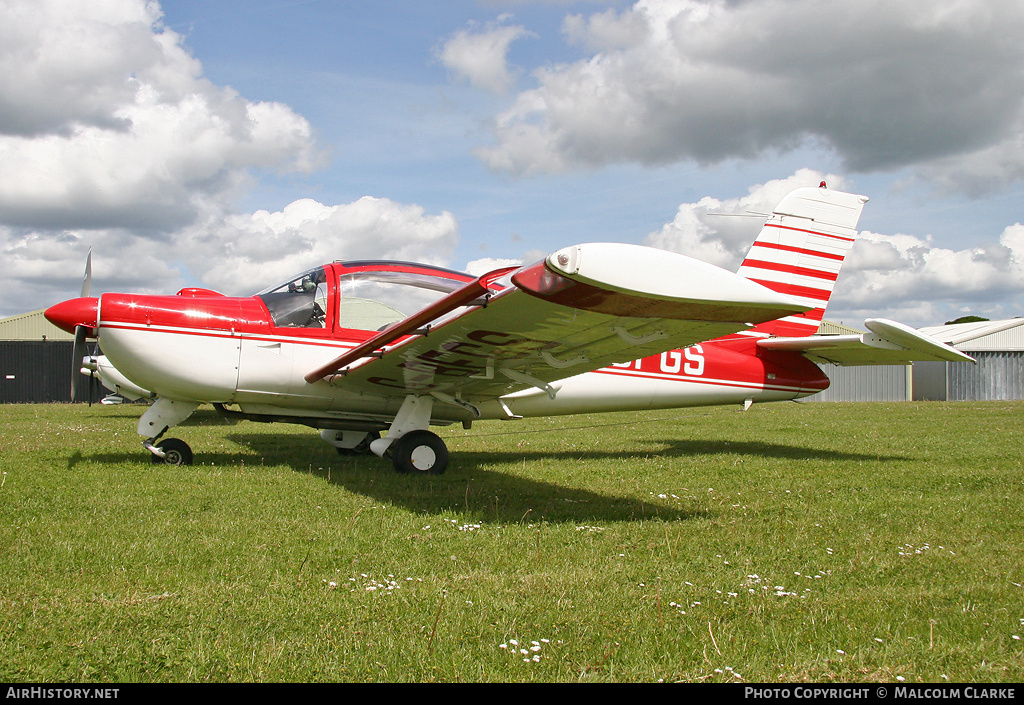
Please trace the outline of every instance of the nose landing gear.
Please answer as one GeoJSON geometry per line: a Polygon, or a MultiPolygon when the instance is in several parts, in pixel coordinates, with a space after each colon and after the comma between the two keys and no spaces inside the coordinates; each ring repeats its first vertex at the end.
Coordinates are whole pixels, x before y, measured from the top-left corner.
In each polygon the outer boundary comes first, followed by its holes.
{"type": "Polygon", "coordinates": [[[189,445],[180,439],[168,438],[154,444],[147,440],[143,444],[152,454],[151,460],[152,464],[162,464],[180,466],[191,465],[193,461],[193,453],[189,445]]]}

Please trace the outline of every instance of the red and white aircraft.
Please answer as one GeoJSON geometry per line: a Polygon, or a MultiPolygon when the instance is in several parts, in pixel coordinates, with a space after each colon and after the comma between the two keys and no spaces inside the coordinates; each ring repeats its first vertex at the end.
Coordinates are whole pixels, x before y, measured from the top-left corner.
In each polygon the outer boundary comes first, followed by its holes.
{"type": "Polygon", "coordinates": [[[184,289],[172,297],[114,293],[68,300],[45,311],[49,321],[76,334],[77,341],[96,337],[105,356],[88,362],[108,387],[124,395],[156,400],[137,424],[155,463],[188,464],[193,458],[188,445],[177,439],[157,440],[207,402],[232,419],[308,424],[341,452],[368,452],[390,457],[397,471],[442,474],[448,465],[448,450],[429,426],[534,416],[791,400],[823,391],[830,382],[815,362],[843,364],[891,364],[920,360],[972,360],[953,348],[902,324],[879,319],[865,321],[870,333],[850,336],[815,336],[845,256],[853,244],[865,197],[827,189],[824,184],[789,193],[768,219],[737,274],[680,254],[627,244],[594,243],[565,247],[534,264],[497,270],[479,277],[425,265],[399,262],[341,261],[320,266],[250,297],[228,297],[205,289],[184,289]]]}

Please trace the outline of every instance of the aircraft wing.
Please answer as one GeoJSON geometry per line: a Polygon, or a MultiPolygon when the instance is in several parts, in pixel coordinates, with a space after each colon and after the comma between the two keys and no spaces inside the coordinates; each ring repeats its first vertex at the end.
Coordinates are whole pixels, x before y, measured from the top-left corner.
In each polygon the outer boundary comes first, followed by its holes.
{"type": "Polygon", "coordinates": [[[883,319],[867,319],[864,323],[870,332],[850,335],[818,335],[794,338],[777,337],[758,340],[758,346],[770,350],[783,350],[801,353],[815,363],[829,363],[848,366],[906,364],[916,361],[975,361],[971,357],[928,335],[903,324],[883,319]]]}
{"type": "Polygon", "coordinates": [[[549,383],[569,376],[733,333],[764,321],[808,310],[806,305],[719,267],[679,254],[634,245],[594,243],[564,248],[534,265],[495,272],[470,283],[441,300],[380,333],[363,344],[306,375],[307,383],[323,380],[353,391],[388,396],[427,394],[449,401],[470,403],[533,387],[555,394],[549,383]]]}

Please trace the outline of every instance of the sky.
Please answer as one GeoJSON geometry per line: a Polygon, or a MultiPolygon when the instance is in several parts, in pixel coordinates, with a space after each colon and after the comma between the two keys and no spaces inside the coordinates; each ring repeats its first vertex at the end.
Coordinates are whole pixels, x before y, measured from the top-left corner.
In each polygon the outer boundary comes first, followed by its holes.
{"type": "Polygon", "coordinates": [[[771,208],[792,188],[819,184],[867,195],[860,236],[837,283],[827,317],[859,328],[866,317],[886,317],[916,326],[935,325],[968,314],[997,319],[1024,314],[1024,3],[1012,0],[255,0],[0,0],[0,317],[42,308],[79,294],[87,255],[92,249],[93,292],[173,293],[184,286],[203,286],[231,295],[248,295],[316,265],[338,259],[401,259],[480,273],[515,262],[530,263],[566,245],[596,241],[627,242],[675,250],[735,271],[771,208]]]}

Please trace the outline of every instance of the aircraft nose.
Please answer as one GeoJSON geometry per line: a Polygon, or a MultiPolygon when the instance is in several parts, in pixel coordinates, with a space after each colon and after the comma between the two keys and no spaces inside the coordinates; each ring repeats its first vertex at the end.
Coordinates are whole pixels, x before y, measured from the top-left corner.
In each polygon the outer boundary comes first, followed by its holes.
{"type": "Polygon", "coordinates": [[[74,333],[77,326],[84,326],[94,330],[97,326],[98,310],[98,297],[84,297],[65,301],[48,308],[44,313],[45,318],[58,327],[70,333],[74,333]]]}

